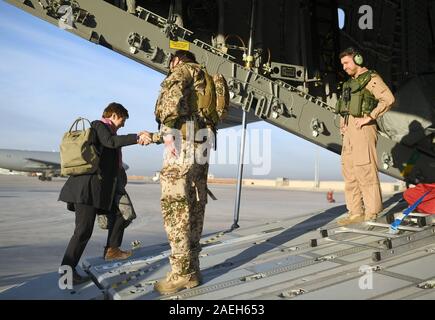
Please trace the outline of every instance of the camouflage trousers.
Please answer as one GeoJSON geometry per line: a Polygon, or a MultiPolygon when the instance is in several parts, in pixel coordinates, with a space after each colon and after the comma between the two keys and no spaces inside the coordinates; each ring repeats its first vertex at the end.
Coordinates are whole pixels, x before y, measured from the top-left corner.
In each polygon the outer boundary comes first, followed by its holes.
{"type": "Polygon", "coordinates": [[[207,187],[208,163],[196,163],[191,157],[199,145],[191,143],[190,144],[183,141],[178,159],[166,155],[163,163],[163,167],[160,173],[161,191],[161,207],[165,229],[171,249],[171,254],[169,258],[172,270],[171,274],[185,275],[200,271],[199,262],[199,254],[201,250],[200,239],[202,234],[204,219],[204,214],[207,201],[207,187]]]}

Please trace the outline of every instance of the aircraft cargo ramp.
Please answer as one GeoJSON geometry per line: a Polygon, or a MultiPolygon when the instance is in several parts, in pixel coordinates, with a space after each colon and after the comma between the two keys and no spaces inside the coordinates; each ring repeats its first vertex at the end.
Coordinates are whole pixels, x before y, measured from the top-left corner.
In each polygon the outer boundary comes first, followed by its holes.
{"type": "MultiPolygon", "coordinates": [[[[227,299],[248,300],[263,299],[267,300],[302,299],[435,299],[435,227],[430,216],[419,215],[411,217],[398,235],[390,235],[387,228],[381,223],[355,225],[348,228],[338,227],[334,220],[343,213],[338,209],[332,209],[325,212],[319,212],[306,216],[228,232],[223,232],[203,239],[200,260],[204,283],[198,287],[167,296],[160,296],[152,289],[155,281],[165,276],[169,270],[167,245],[138,249],[130,261],[109,263],[100,258],[86,259],[83,266],[103,289],[108,299],[168,299],[172,300],[191,299],[227,299]]],[[[405,208],[403,202],[396,202],[400,195],[390,199],[384,220],[390,220],[397,211],[405,208]]]]}
{"type": "Polygon", "coordinates": [[[345,208],[340,206],[288,219],[284,219],[229,231],[224,231],[204,236],[201,241],[202,247],[200,261],[203,283],[196,288],[184,290],[172,295],[160,296],[153,288],[153,284],[169,271],[169,245],[165,243],[134,249],[132,257],[126,261],[106,262],[101,257],[85,258],[80,266],[94,280],[69,290],[60,290],[58,286],[59,276],[57,272],[40,275],[25,283],[0,292],[0,300],[6,299],[123,300],[289,300],[297,299],[320,300],[326,299],[343,300],[384,299],[435,299],[435,222],[430,215],[412,214],[402,224],[399,235],[388,234],[389,222],[406,208],[406,203],[401,201],[401,193],[385,201],[385,215],[376,222],[340,227],[334,221],[345,213],[345,208]]]}

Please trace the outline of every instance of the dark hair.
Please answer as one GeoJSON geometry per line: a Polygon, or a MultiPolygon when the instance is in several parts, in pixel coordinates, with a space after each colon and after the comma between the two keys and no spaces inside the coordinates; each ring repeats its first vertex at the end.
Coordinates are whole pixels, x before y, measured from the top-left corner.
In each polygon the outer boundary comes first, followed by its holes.
{"type": "Polygon", "coordinates": [[[103,112],[102,118],[109,118],[114,114],[115,114],[119,117],[127,119],[129,118],[128,110],[125,107],[118,103],[112,102],[107,106],[103,112]]]}
{"type": "Polygon", "coordinates": [[[172,56],[171,60],[176,57],[178,57],[181,61],[186,62],[190,62],[197,63],[195,55],[192,52],[183,50],[177,50],[172,56]]]}
{"type": "Polygon", "coordinates": [[[349,47],[340,53],[339,58],[341,59],[347,56],[355,57],[358,53],[359,54],[361,53],[356,49],[352,47],[349,47]]]}

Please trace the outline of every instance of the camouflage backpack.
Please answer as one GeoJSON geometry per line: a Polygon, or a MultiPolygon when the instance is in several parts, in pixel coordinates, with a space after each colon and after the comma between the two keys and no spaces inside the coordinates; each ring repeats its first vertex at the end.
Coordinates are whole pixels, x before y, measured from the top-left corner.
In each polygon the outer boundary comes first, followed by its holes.
{"type": "Polygon", "coordinates": [[[205,76],[206,84],[204,94],[196,93],[197,105],[199,113],[206,118],[207,122],[212,125],[213,129],[216,129],[217,125],[224,120],[228,112],[230,98],[228,85],[226,80],[222,74],[216,74],[212,76],[207,72],[205,68],[202,68],[205,76]]]}

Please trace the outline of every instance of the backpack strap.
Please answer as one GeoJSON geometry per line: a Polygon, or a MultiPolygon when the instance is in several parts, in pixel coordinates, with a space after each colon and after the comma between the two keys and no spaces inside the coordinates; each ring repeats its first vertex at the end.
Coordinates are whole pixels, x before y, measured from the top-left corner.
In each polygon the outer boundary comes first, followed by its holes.
{"type": "Polygon", "coordinates": [[[89,125],[90,128],[91,126],[91,124],[89,120],[85,118],[79,117],[79,118],[75,120],[71,127],[70,126],[69,132],[73,132],[72,131],[75,126],[75,131],[79,131],[77,130],[80,123],[82,124],[82,131],[86,130],[85,129],[85,121],[87,121],[89,125]]]}

